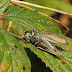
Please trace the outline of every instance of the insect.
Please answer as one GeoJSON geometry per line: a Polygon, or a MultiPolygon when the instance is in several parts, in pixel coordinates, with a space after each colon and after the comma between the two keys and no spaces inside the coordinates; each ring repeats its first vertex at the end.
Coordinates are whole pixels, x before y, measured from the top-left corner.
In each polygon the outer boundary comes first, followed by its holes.
{"type": "Polygon", "coordinates": [[[61,56],[61,54],[57,53],[58,51],[54,44],[56,43],[57,44],[67,44],[67,41],[64,39],[60,37],[55,36],[48,34],[39,33],[34,31],[27,31],[24,33],[25,39],[26,37],[27,42],[31,42],[33,44],[37,46],[37,48],[39,48],[52,54],[59,56],[61,56]]]}

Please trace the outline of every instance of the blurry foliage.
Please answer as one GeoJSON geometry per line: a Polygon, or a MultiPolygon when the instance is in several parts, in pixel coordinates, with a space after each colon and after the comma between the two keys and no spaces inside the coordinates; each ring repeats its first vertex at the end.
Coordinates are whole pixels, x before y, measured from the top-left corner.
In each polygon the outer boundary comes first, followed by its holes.
{"type": "MultiPolygon", "coordinates": [[[[72,5],[71,5],[68,3],[62,2],[62,0],[24,0],[24,1],[36,4],[44,6],[51,8],[57,9],[70,13],[72,13],[72,5]]],[[[49,15],[53,13],[54,12],[46,10],[33,7],[31,8],[33,8],[44,13],[45,13],[49,15]]],[[[30,6],[29,5],[29,7],[30,7],[30,6]]]]}

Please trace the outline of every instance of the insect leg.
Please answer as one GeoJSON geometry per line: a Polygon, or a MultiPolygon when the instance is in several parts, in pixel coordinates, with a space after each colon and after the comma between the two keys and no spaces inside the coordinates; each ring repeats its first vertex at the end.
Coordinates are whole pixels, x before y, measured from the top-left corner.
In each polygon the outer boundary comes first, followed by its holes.
{"type": "Polygon", "coordinates": [[[44,43],[40,42],[39,44],[38,42],[37,48],[39,48],[52,54],[59,56],[60,56],[62,55],[56,52],[46,45],[44,43]]]}
{"type": "Polygon", "coordinates": [[[48,41],[46,41],[47,45],[54,51],[57,52],[58,51],[54,45],[51,45],[53,44],[48,41]]]}
{"type": "Polygon", "coordinates": [[[42,48],[43,47],[36,47],[38,48],[48,52],[57,56],[62,56],[62,54],[60,54],[51,50],[48,48],[47,50],[42,48]]]}
{"type": "Polygon", "coordinates": [[[36,41],[34,45],[36,45],[42,41],[40,40],[37,41],[37,43],[36,41]]]}

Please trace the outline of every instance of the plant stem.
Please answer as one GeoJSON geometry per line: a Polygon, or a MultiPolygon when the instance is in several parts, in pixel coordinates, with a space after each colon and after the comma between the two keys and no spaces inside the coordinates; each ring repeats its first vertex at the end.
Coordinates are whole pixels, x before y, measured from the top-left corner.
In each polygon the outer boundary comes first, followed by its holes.
{"type": "Polygon", "coordinates": [[[52,11],[59,13],[68,15],[72,16],[72,14],[70,14],[66,12],[59,10],[51,8],[50,8],[43,6],[30,3],[22,1],[19,1],[11,0],[11,2],[15,2],[28,5],[35,7],[44,9],[52,11]]]}

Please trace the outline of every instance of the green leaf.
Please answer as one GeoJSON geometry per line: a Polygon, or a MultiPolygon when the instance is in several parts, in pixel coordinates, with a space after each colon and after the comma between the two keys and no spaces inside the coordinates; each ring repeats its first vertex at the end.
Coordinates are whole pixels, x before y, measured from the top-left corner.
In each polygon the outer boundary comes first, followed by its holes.
{"type": "Polygon", "coordinates": [[[30,67],[31,69],[31,66],[29,58],[28,58],[26,53],[24,49],[19,42],[20,41],[18,41],[11,35],[6,31],[1,28],[0,29],[0,72],[4,72],[2,71],[7,72],[24,72],[22,71],[26,72],[30,72],[31,71],[30,67]]]}
{"type": "Polygon", "coordinates": [[[2,13],[8,6],[11,0],[0,0],[0,13],[2,13]]]}
{"type": "Polygon", "coordinates": [[[16,6],[14,6],[10,8],[5,12],[4,16],[5,18],[13,21],[18,23],[19,24],[20,24],[25,27],[31,30],[42,31],[47,32],[47,31],[51,32],[60,33],[61,35],[61,32],[53,21],[49,18],[43,16],[37,13],[25,8],[23,11],[21,8],[20,8],[16,6]]]}

